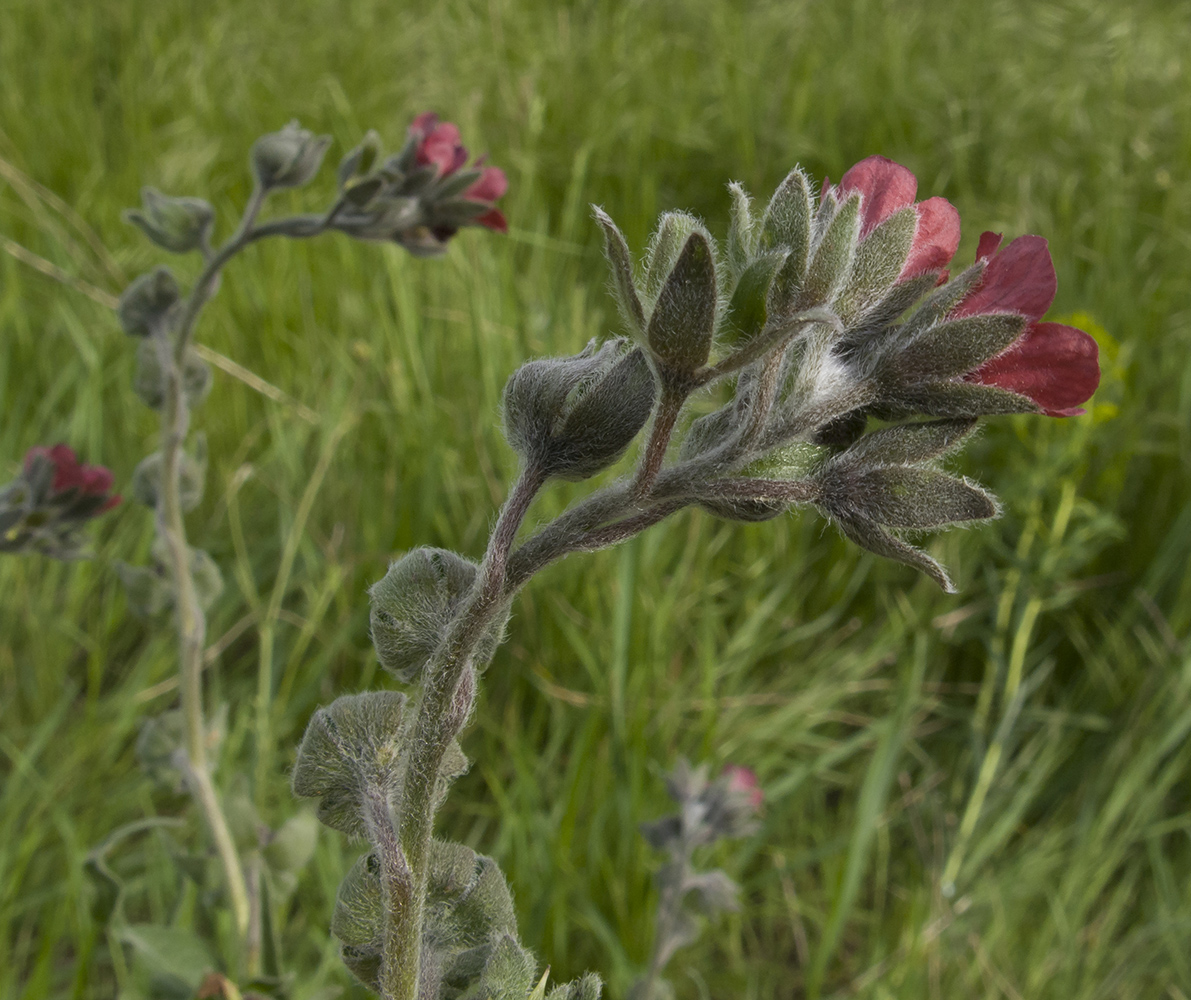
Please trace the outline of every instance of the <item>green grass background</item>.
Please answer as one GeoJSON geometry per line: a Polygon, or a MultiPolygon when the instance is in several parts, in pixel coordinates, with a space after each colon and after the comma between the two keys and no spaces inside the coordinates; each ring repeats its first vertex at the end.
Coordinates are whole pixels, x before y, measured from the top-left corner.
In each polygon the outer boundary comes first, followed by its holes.
{"type": "MultiPolygon", "coordinates": [[[[1167,998],[1191,997],[1191,575],[1191,5],[1180,1],[806,2],[454,0],[397,4],[380,0],[102,0],[76,5],[7,0],[0,7],[0,157],[59,196],[100,234],[108,263],[61,214],[19,184],[0,182],[0,234],[107,293],[161,258],[119,217],[144,184],[212,199],[227,234],[248,192],[246,151],[255,137],[293,118],[336,137],[333,159],[372,126],[396,146],[411,115],[432,107],[510,174],[508,239],[467,231],[438,262],[340,240],[255,246],[232,266],[198,336],[317,412],[315,424],[220,373],[199,421],[212,445],[207,497],[188,525],[221,563],[229,586],[211,614],[211,640],[227,639],[208,675],[211,702],[232,704],[222,779],[253,765],[252,704],[258,677],[254,595],[269,596],[284,542],[294,532],[298,555],[283,597],[262,815],[275,825],[294,812],[285,774],[309,714],[339,694],[386,684],[368,642],[366,588],[403,549],[433,543],[477,557],[515,464],[498,428],[498,396],[512,368],[535,354],[571,352],[616,328],[589,203],[603,204],[640,248],[658,211],[687,207],[724,232],[730,178],[764,198],[795,162],[831,178],[875,151],[912,167],[923,195],[946,195],[964,216],[963,261],[983,229],[1048,236],[1060,280],[1055,312],[1098,334],[1105,378],[1088,417],[995,419],[955,465],[1003,498],[1002,520],[929,542],[958,578],[958,596],[847,545],[812,513],[744,527],[688,511],[622,549],[571,559],[542,573],[521,598],[463,747],[475,762],[440,817],[440,831],[497,857],[512,881],[525,940],[561,980],[595,968],[618,998],[649,953],[653,856],[635,829],[665,809],[659,771],[681,755],[754,767],[768,795],[762,832],[716,856],[743,885],[744,906],[675,960],[678,997],[1167,998]],[[295,513],[322,455],[328,465],[304,525],[295,513]]],[[[147,557],[151,516],[129,503],[98,529],[95,561],[67,566],[27,557],[0,561],[0,997],[111,997],[116,981],[81,860],[117,826],[147,815],[189,815],[183,800],[152,790],[132,751],[141,720],[173,706],[171,641],[130,618],[111,562],[147,557]]],[[[133,348],[101,305],[0,253],[0,481],[31,445],[65,440],[126,482],[153,439],[154,420],[129,391],[133,348]]],[[[325,931],[338,879],[360,849],[325,831],[288,914],[285,943],[301,1000],[349,983],[325,931]]],[[[186,923],[189,909],[163,834],[128,839],[112,855],[136,919],[186,923]]],[[[331,170],[312,193],[277,199],[276,209],[323,203],[331,170]]],[[[550,489],[532,517],[547,518],[575,491],[550,489]]]]}

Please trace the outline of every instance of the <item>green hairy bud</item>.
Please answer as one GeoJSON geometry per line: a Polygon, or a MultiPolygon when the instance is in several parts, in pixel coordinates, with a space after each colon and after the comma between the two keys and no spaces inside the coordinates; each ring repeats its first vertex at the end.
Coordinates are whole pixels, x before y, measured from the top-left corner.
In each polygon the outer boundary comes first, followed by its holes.
{"type": "MultiPolygon", "coordinates": [[[[205,434],[199,432],[194,439],[193,456],[181,452],[179,468],[179,500],[184,511],[193,510],[201,501],[204,490],[207,466],[207,446],[205,434]]],[[[139,502],[151,508],[156,508],[160,492],[162,469],[162,456],[159,451],[141,460],[133,474],[131,490],[134,498],[139,502]]]]}
{"type": "Polygon", "coordinates": [[[317,136],[292,121],[280,131],[264,135],[255,142],[251,151],[252,169],[259,185],[264,189],[299,187],[309,182],[318,170],[331,140],[330,136],[317,136]]]}
{"type": "Polygon", "coordinates": [[[130,210],[125,213],[125,219],[139,228],[159,247],[174,253],[183,253],[207,247],[214,222],[214,209],[207,201],[195,198],[166,196],[150,186],[142,189],[143,210],[130,210]]]}
{"type": "MultiPolygon", "coordinates": [[[[146,339],[138,345],[136,360],[137,366],[133,384],[134,391],[150,409],[160,410],[165,403],[166,389],[166,376],[162,367],[161,346],[158,341],[146,339]]],[[[189,407],[193,409],[201,405],[210,391],[212,380],[210,368],[192,348],[187,348],[183,362],[182,383],[189,407]]]]}
{"type": "Polygon", "coordinates": [[[597,349],[594,341],[580,354],[569,358],[534,361],[523,366],[509,379],[504,392],[504,420],[506,437],[517,452],[544,475],[571,480],[586,479],[615,462],[641,430],[652,411],[655,389],[652,375],[640,349],[624,352],[624,340],[611,340],[597,349]]]}

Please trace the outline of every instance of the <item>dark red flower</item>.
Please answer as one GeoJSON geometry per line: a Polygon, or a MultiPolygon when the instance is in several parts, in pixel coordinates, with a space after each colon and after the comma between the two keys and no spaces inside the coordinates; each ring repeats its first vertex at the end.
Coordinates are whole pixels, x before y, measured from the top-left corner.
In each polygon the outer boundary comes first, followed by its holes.
{"type": "Polygon", "coordinates": [[[951,318],[998,313],[1016,313],[1030,320],[1021,334],[1007,349],[964,377],[966,381],[996,386],[1029,398],[1048,416],[1071,416],[1085,412],[1079,405],[1089,399],[1099,385],[1098,345],[1088,333],[1063,324],[1039,322],[1054,300],[1058,281],[1045,239],[1035,235],[1020,236],[1000,251],[1001,235],[985,231],[980,238],[976,259],[987,264],[979,281],[950,313],[951,318]]]}
{"type": "Polygon", "coordinates": [[[864,240],[882,223],[899,211],[914,206],[917,215],[916,226],[909,253],[897,280],[902,281],[940,270],[951,260],[958,248],[960,237],[960,220],[958,211],[944,198],[934,197],[916,204],[917,180],[910,170],[882,156],[871,156],[847,170],[836,190],[840,199],[856,191],[861,195],[861,223],[860,240],[864,240]]]}
{"type": "Polygon", "coordinates": [[[80,464],[75,451],[63,443],[50,447],[39,446],[29,449],[24,460],[24,468],[27,473],[31,470],[37,458],[43,458],[53,465],[54,472],[50,487],[51,496],[58,496],[73,490],[84,496],[106,497],[105,502],[95,512],[101,513],[118,505],[123,500],[119,494],[108,496],[114,481],[111,471],[102,466],[80,464]]]}

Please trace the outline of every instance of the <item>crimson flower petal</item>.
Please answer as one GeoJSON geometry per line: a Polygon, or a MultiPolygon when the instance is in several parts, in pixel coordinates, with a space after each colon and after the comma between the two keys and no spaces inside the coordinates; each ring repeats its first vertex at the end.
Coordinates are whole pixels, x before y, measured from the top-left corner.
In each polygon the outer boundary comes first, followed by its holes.
{"type": "Polygon", "coordinates": [[[856,164],[845,173],[837,188],[841,199],[853,192],[859,192],[862,196],[861,239],[896,212],[913,204],[917,190],[917,179],[910,170],[883,156],[873,155],[856,164]]]}
{"type": "Polygon", "coordinates": [[[748,799],[754,810],[759,809],[764,799],[764,792],[759,786],[758,778],[752,769],[739,765],[728,764],[723,770],[723,774],[728,780],[729,790],[735,793],[747,795],[748,799]]]}
{"type": "Polygon", "coordinates": [[[113,484],[113,476],[109,469],[102,466],[89,466],[83,467],[80,471],[80,488],[84,494],[101,496],[109,492],[113,484]]]}
{"type": "MultiPolygon", "coordinates": [[[[1036,320],[1043,316],[1053,301],[1058,286],[1055,271],[1044,237],[1028,235],[1019,237],[989,260],[980,283],[952,312],[953,318],[990,313],[1018,313],[1036,320]]],[[[987,240],[982,236],[982,250],[987,240]]]]}
{"type": "Polygon", "coordinates": [[[997,252],[1003,239],[1003,235],[999,233],[994,233],[990,231],[985,231],[980,238],[976,255],[976,261],[989,259],[997,252]]]}
{"type": "Polygon", "coordinates": [[[1093,338],[1084,331],[1058,323],[1033,323],[1008,350],[990,360],[968,376],[967,380],[999,387],[1029,398],[1045,413],[1052,416],[1069,416],[1084,412],[1078,406],[1090,398],[1099,384],[1098,346],[1093,338]]]}
{"type": "Polygon", "coordinates": [[[899,276],[899,280],[907,280],[944,267],[954,256],[960,241],[960,217],[957,209],[943,197],[933,197],[916,205],[917,223],[909,255],[899,276]]]}
{"type": "Polygon", "coordinates": [[[507,177],[499,167],[484,167],[481,176],[462,194],[465,199],[484,202],[494,202],[504,195],[508,188],[507,177]]]}
{"type": "Polygon", "coordinates": [[[457,126],[449,122],[443,122],[435,125],[421,140],[416,151],[415,160],[420,165],[434,165],[441,176],[450,175],[466,162],[468,152],[460,144],[460,134],[457,126]]]}
{"type": "Polygon", "coordinates": [[[508,229],[507,220],[499,209],[493,208],[475,219],[475,223],[479,225],[501,233],[507,233],[508,229]]]}

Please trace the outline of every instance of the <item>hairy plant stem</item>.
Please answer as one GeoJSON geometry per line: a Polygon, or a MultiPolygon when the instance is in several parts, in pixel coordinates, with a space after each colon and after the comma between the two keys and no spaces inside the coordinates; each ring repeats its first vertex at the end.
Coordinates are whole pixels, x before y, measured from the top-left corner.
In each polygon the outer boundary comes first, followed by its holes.
{"type": "Polygon", "coordinates": [[[663,380],[660,401],[652,423],[649,435],[636,475],[632,489],[633,499],[640,500],[647,497],[659,473],[677,421],[691,388],[687,384],[672,385],[663,380]]]}
{"type": "Polygon", "coordinates": [[[412,736],[401,797],[398,849],[403,850],[413,888],[407,905],[397,908],[386,907],[386,924],[380,986],[384,1000],[417,1000],[421,959],[422,931],[437,780],[443,756],[468,715],[456,705],[456,694],[466,675],[478,642],[507,605],[505,584],[509,555],[518,530],[545,477],[539,468],[527,466],[511,491],[490,538],[487,552],[468,600],[453,622],[429,665],[412,736]]]}
{"type": "Polygon", "coordinates": [[[247,948],[251,919],[249,892],[244,870],[210,774],[201,680],[207,623],[194,582],[180,495],[181,458],[190,423],[190,408],[185,392],[183,371],[194,327],[201,310],[214,293],[223,267],[233,256],[256,237],[252,229],[267,192],[257,186],[253,191],[237,230],[217,252],[205,255],[205,265],[183,305],[175,325],[155,335],[165,381],[161,436],[162,474],[155,523],[167,554],[167,567],[174,590],[179,649],[180,700],[186,728],[187,774],[191,792],[207,823],[222,867],[238,938],[247,948]]]}

